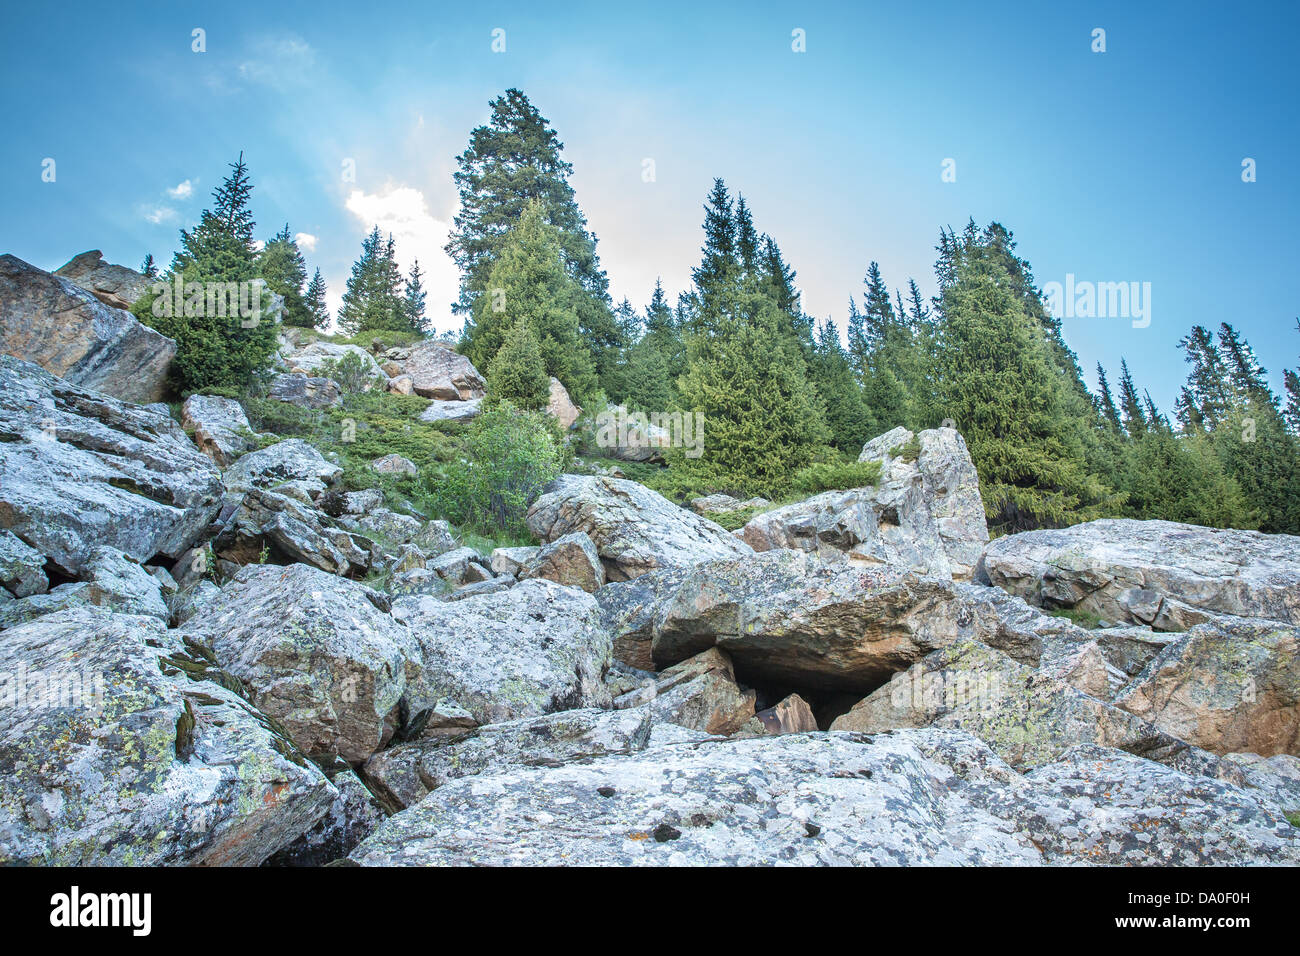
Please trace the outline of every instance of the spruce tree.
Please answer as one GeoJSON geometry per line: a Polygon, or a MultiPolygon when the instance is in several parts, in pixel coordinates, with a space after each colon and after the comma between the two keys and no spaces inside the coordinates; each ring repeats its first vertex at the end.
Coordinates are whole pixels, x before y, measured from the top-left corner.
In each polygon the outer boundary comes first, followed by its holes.
{"type": "Polygon", "coordinates": [[[1147,433],[1148,421],[1130,371],[1125,360],[1121,358],[1120,405],[1125,429],[1129,436],[1135,438],[1147,433]]]}
{"type": "Polygon", "coordinates": [[[307,307],[304,295],[304,285],[306,281],[306,265],[296,242],[293,238],[286,223],[283,229],[268,241],[258,257],[258,267],[269,288],[284,298],[283,324],[297,327],[313,327],[315,318],[307,307]]]}
{"type": "Polygon", "coordinates": [[[154,261],[152,254],[148,253],[145,257],[140,268],[140,272],[145,278],[154,279],[158,277],[159,271],[154,261]]]}
{"type": "Polygon", "coordinates": [[[303,300],[312,319],[312,326],[318,330],[325,330],[328,326],[330,317],[326,303],[326,286],[319,268],[317,268],[308,286],[303,300]]]}
{"type": "Polygon", "coordinates": [[[417,258],[413,263],[411,270],[405,281],[404,290],[404,310],[408,321],[412,328],[426,335],[432,330],[426,314],[426,292],[423,285],[423,275],[417,258]]]}
{"type": "Polygon", "coordinates": [[[828,318],[819,329],[815,354],[810,370],[813,383],[826,408],[826,422],[831,434],[831,444],[845,454],[856,458],[866,441],[885,429],[878,429],[865,403],[847,354],[842,344],[835,324],[828,318]]]}
{"type": "Polygon", "coordinates": [[[421,330],[413,323],[403,288],[403,281],[396,260],[395,244],[391,233],[385,240],[376,225],[363,241],[361,257],[353,265],[338,317],[340,328],[351,336],[361,332],[388,331],[417,333],[421,330]]]}
{"type": "Polygon", "coordinates": [[[1097,365],[1097,373],[1100,393],[1099,404],[1104,420],[1117,432],[1122,431],[1122,421],[1108,382],[1105,370],[1099,361],[1097,365]]]}
{"type": "Polygon", "coordinates": [[[236,389],[247,387],[268,366],[276,345],[278,322],[261,308],[267,305],[257,269],[257,255],[253,240],[254,220],[248,204],[253,186],[241,154],[213,194],[213,208],[204,210],[194,230],[181,230],[181,247],[163,279],[171,288],[161,296],[151,292],[138,299],[131,309],[138,319],[178,342],[170,373],[174,386],[183,393],[213,388],[236,389]],[[248,289],[247,300],[232,303],[216,290],[248,289]],[[185,291],[183,301],[177,301],[174,292],[177,280],[185,291]],[[251,315],[239,314],[244,306],[250,307],[251,315]],[[197,299],[191,296],[191,289],[198,289],[197,299]]]}
{"type": "Polygon", "coordinates": [[[488,367],[486,392],[490,404],[507,401],[524,410],[539,410],[546,407],[549,400],[549,380],[538,342],[531,326],[525,318],[513,324],[507,331],[502,345],[488,367]]]}

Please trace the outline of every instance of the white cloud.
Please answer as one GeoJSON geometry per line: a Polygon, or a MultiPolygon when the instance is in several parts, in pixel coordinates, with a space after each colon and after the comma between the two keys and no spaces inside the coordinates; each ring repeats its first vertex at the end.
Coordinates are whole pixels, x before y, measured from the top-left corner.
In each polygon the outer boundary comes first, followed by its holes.
{"type": "Polygon", "coordinates": [[[296,243],[300,249],[309,252],[315,251],[318,240],[317,236],[303,232],[297,232],[294,237],[296,243]]]}
{"type": "Polygon", "coordinates": [[[308,82],[316,64],[316,54],[310,45],[296,36],[262,37],[250,44],[248,58],[240,62],[237,69],[241,79],[282,89],[308,82]]]}
{"type": "Polygon", "coordinates": [[[195,186],[199,180],[186,179],[175,187],[167,189],[167,193],[172,197],[178,199],[189,199],[193,194],[195,186]]]}
{"type": "Polygon", "coordinates": [[[255,250],[259,252],[265,249],[266,244],[264,240],[254,239],[252,245],[255,250]]]}
{"type": "Polygon", "coordinates": [[[175,210],[169,207],[163,206],[146,208],[143,214],[145,219],[152,223],[157,225],[175,218],[176,214],[175,210]]]}
{"type": "Polygon", "coordinates": [[[346,199],[346,207],[357,219],[365,232],[377,225],[384,236],[391,233],[394,238],[398,262],[404,273],[408,272],[413,261],[419,259],[427,294],[426,312],[439,332],[458,326],[459,320],[452,317],[449,307],[459,295],[459,270],[443,250],[448,238],[450,224],[431,216],[423,192],[412,187],[388,184],[375,194],[356,189],[346,199]]]}

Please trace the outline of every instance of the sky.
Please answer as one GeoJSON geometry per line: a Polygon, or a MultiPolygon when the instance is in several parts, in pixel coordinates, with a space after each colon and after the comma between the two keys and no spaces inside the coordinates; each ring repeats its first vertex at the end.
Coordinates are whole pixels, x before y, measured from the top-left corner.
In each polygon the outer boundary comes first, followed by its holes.
{"type": "Polygon", "coordinates": [[[0,15],[0,75],[6,91],[6,130],[0,148],[0,250],[51,270],[88,248],[136,268],[147,252],[165,266],[241,150],[254,180],[252,207],[263,240],[288,223],[312,268],[321,268],[335,310],[363,238],[373,225],[394,234],[401,263],[417,258],[428,275],[430,314],[440,331],[460,327],[449,311],[459,276],[441,249],[458,205],[452,174],[472,128],[488,120],[490,100],[512,86],[523,90],[557,131],[614,296],[643,306],[659,276],[672,297],[687,287],[702,244],[703,202],[715,176],[746,197],[759,230],[773,235],[796,272],[805,312],[841,325],[872,259],[893,288],[913,277],[930,296],[939,229],[996,220],[1012,231],[1039,284],[1138,283],[1130,309],[1065,309],[1063,331],[1092,386],[1098,361],[1117,379],[1121,356],[1160,407],[1169,412],[1186,370],[1177,342],[1193,326],[1231,322],[1249,339],[1280,392],[1282,368],[1300,365],[1297,213],[1300,209],[1300,85],[1293,54],[1300,4],[939,2],[563,4],[169,2],[60,5],[57,22],[36,4],[8,5],[0,15]]]}

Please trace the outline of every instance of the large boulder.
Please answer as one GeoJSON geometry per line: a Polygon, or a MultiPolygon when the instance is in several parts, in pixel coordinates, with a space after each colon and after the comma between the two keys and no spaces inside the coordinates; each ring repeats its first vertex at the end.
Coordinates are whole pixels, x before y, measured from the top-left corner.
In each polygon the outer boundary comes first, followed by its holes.
{"type": "Polygon", "coordinates": [[[732,662],[727,654],[714,647],[662,671],[652,684],[629,692],[613,701],[618,709],[646,705],[656,721],[674,724],[713,735],[729,735],[741,730],[755,715],[755,691],[741,689],[737,683],[732,662]]]}
{"type": "Polygon", "coordinates": [[[549,382],[549,397],[546,411],[558,421],[562,431],[567,432],[577,420],[583,409],[572,402],[568,392],[558,378],[551,376],[549,382]]]}
{"type": "Polygon", "coordinates": [[[150,289],[151,281],[148,277],[127,267],[105,262],[101,250],[92,250],[78,255],[57,269],[53,274],[69,280],[86,291],[90,292],[107,305],[118,309],[127,310],[150,289]]]}
{"type": "Polygon", "coordinates": [[[1278,754],[1300,755],[1300,628],[1258,619],[1231,619],[1196,626],[1168,646],[1127,686],[1116,700],[1117,706],[1146,719],[1171,734],[1215,753],[1249,751],[1266,757],[1278,754]]]}
{"type": "Polygon", "coordinates": [[[623,621],[616,640],[630,631],[650,639],[654,665],[668,667],[715,645],[729,653],[744,681],[838,693],[866,693],[931,651],[956,640],[960,607],[950,581],[895,568],[826,563],[803,551],[771,551],[745,558],[704,563],[685,570],[655,572],[654,579],[607,586],[599,592],[608,625],[623,621]],[[639,595],[625,605],[615,595],[622,588],[639,595]]]}
{"type": "Polygon", "coordinates": [[[887,735],[797,734],[679,744],[536,767],[511,767],[447,782],[412,807],[391,817],[350,854],[360,865],[775,865],[849,865],[1294,864],[1300,861],[1300,831],[1253,796],[1223,782],[1187,775],[1118,751],[1082,747],[1026,776],[1013,771],[976,739],[960,731],[914,730],[887,735]]]}
{"type": "Polygon", "coordinates": [[[988,537],[977,474],[961,436],[950,427],[915,433],[898,427],[866,444],[859,460],[880,462],[881,474],[876,486],[828,492],[755,516],[739,533],[757,551],[791,548],[820,553],[845,551],[856,563],[901,565],[924,573],[969,578],[988,537]]]}
{"type": "Polygon", "coordinates": [[[334,522],[310,503],[290,494],[254,487],[244,493],[230,514],[223,511],[220,529],[212,543],[217,557],[238,565],[246,565],[271,560],[278,565],[299,562],[333,574],[360,575],[370,567],[373,557],[369,539],[335,526],[334,522]]]}
{"type": "Polygon", "coordinates": [[[341,389],[337,382],[325,377],[311,376],[304,372],[289,372],[276,375],[271,381],[268,394],[269,399],[306,408],[317,409],[329,408],[341,404],[342,398],[341,389]]]}
{"type": "Polygon", "coordinates": [[[130,402],[145,403],[159,401],[165,393],[168,369],[177,349],[174,341],[140,323],[131,313],[106,304],[70,280],[45,272],[9,254],[0,256],[0,352],[35,364],[73,384],[130,402]]]}
{"type": "Polygon", "coordinates": [[[399,367],[402,373],[411,377],[413,391],[418,395],[432,399],[459,401],[482,398],[486,393],[486,381],[468,358],[458,353],[448,344],[436,341],[425,341],[414,345],[387,350],[385,357],[399,367]]]}
{"type": "Polygon", "coordinates": [[[482,412],[482,399],[475,398],[467,400],[434,400],[419,414],[420,421],[430,423],[441,422],[464,423],[471,421],[479,416],[482,412]]]}
{"type": "Polygon", "coordinates": [[[49,581],[44,569],[45,561],[44,556],[7,531],[0,530],[0,588],[4,588],[13,597],[22,598],[47,592],[49,588],[49,581]]]}
{"type": "Polygon", "coordinates": [[[658,568],[752,554],[751,548],[716,524],[675,505],[655,492],[633,481],[606,477],[563,475],[550,484],[527,512],[527,527],[545,543],[578,531],[586,532],[594,544],[611,581],[625,581],[658,568]]]}
{"type": "Polygon", "coordinates": [[[245,491],[252,488],[271,488],[289,481],[306,481],[319,482],[322,486],[331,485],[342,475],[343,468],[325,459],[315,447],[301,439],[293,438],[278,442],[265,448],[244,455],[224,472],[223,479],[227,488],[233,491],[245,491]]]}
{"type": "Polygon", "coordinates": [[[165,408],[136,406],[65,382],[34,365],[0,355],[0,525],[71,574],[79,573],[90,551],[101,545],[117,548],[136,561],[147,561],[160,554],[176,558],[198,539],[218,508],[222,489],[220,474],[213,462],[200,453],[165,408]]]}
{"type": "Polygon", "coordinates": [[[588,706],[609,706],[610,696],[602,681],[610,663],[610,638],[600,625],[594,598],[581,591],[538,579],[526,581],[507,591],[477,595],[450,604],[427,595],[400,597],[393,602],[393,617],[409,626],[422,651],[425,697],[456,702],[482,725],[588,706]]]}
{"type": "Polygon", "coordinates": [[[327,810],[336,792],[326,778],[269,719],[228,688],[231,678],[214,679],[205,660],[192,656],[158,620],[84,608],[60,612],[0,633],[0,653],[8,668],[26,675],[20,692],[0,706],[0,863],[56,865],[256,865],[306,832],[327,810]]]}
{"type": "Polygon", "coordinates": [[[396,712],[410,677],[417,677],[419,651],[407,630],[375,605],[373,592],[358,584],[303,565],[282,566],[246,566],[202,612],[185,623],[182,634],[212,651],[221,668],[243,680],[256,707],[278,720],[302,750],[316,758],[339,756],[351,762],[364,761],[396,730],[396,712]]]}
{"type": "Polygon", "coordinates": [[[580,588],[590,593],[597,591],[605,582],[605,572],[594,544],[585,532],[573,532],[540,547],[523,565],[518,571],[518,578],[544,578],[567,586],[580,588]]]}
{"type": "Polygon", "coordinates": [[[1046,529],[1005,536],[988,543],[981,560],[981,579],[1044,607],[1080,608],[1110,621],[1149,625],[1160,630],[1180,630],[1222,614],[1300,623],[1300,537],[1225,529],[1213,529],[1173,522],[1103,519],[1062,529],[1046,529]]]}
{"type": "Polygon", "coordinates": [[[195,442],[201,451],[222,467],[228,466],[240,455],[256,447],[257,442],[242,405],[237,400],[216,396],[196,394],[186,399],[182,407],[182,425],[193,432],[195,442]]]}
{"type": "Polygon", "coordinates": [[[318,341],[301,342],[291,333],[281,339],[281,357],[291,373],[303,373],[310,377],[321,369],[342,361],[351,355],[364,373],[376,382],[384,382],[388,377],[373,356],[365,349],[355,345],[318,341]]]}

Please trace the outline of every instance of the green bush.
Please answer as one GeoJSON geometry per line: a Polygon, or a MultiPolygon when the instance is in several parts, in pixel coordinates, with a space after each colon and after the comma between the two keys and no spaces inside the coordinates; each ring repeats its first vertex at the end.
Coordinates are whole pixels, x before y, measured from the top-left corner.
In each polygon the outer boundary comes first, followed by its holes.
{"type": "Polygon", "coordinates": [[[791,480],[791,487],[796,491],[809,495],[831,490],[844,490],[874,486],[879,481],[880,462],[870,461],[868,462],[836,463],[816,463],[801,469],[794,474],[791,480]]]}
{"type": "Polygon", "coordinates": [[[889,448],[889,455],[908,463],[916,461],[919,456],[920,450],[920,441],[919,436],[914,435],[907,443],[889,448]]]}
{"type": "Polygon", "coordinates": [[[767,507],[750,507],[733,510],[717,512],[705,512],[703,516],[729,531],[734,531],[744,526],[757,515],[766,511],[767,507]]]}
{"type": "Polygon", "coordinates": [[[423,498],[432,502],[437,512],[455,524],[487,536],[529,536],[524,520],[528,507],[546,484],[561,474],[562,457],[550,418],[540,413],[522,411],[505,401],[484,413],[469,429],[466,456],[439,468],[430,468],[422,471],[423,498]]]}
{"type": "Polygon", "coordinates": [[[377,387],[382,379],[372,371],[372,367],[354,352],[348,352],[338,359],[327,359],[322,362],[315,374],[337,382],[343,392],[352,393],[364,392],[377,387]]]}

